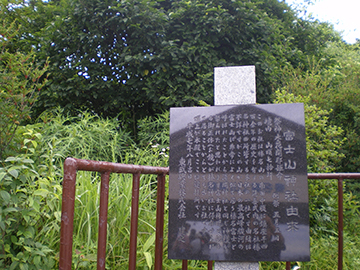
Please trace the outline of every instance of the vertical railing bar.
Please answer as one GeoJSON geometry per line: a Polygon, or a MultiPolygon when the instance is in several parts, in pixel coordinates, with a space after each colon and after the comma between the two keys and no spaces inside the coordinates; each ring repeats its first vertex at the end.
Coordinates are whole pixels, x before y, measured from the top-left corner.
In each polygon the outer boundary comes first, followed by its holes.
{"type": "Polygon", "coordinates": [[[163,250],[163,243],[164,221],[164,211],[165,189],[165,176],[166,175],[162,174],[157,176],[157,194],[156,217],[156,226],[155,249],[155,262],[154,269],[157,270],[162,270],[163,250]]]}
{"type": "Polygon", "coordinates": [[[110,172],[105,172],[101,174],[100,202],[99,213],[99,217],[98,240],[97,263],[97,270],[105,270],[106,249],[107,227],[108,204],[109,188],[109,180],[110,172]]]}
{"type": "Polygon", "coordinates": [[[212,270],[213,261],[209,260],[211,261],[208,261],[208,267],[207,268],[208,270],[212,270]]]}
{"type": "Polygon", "coordinates": [[[188,268],[188,261],[186,260],[182,260],[182,270],[187,270],[188,268]]]}
{"type": "Polygon", "coordinates": [[[133,176],[132,196],[131,211],[131,220],[130,237],[129,258],[129,270],[135,270],[136,268],[136,262],[137,242],[137,238],[138,220],[139,198],[140,173],[134,173],[133,176]]]}
{"type": "Polygon", "coordinates": [[[338,181],[338,270],[342,270],[343,268],[343,178],[339,178],[338,181]]]}
{"type": "Polygon", "coordinates": [[[286,262],[286,270],[291,270],[291,262],[286,262]]]}
{"type": "Polygon", "coordinates": [[[72,270],[72,255],[73,233],[74,210],[75,200],[76,171],[77,173],[76,160],[69,158],[64,161],[64,178],[63,182],[62,205],[61,226],[60,241],[59,270],[72,270]]]}

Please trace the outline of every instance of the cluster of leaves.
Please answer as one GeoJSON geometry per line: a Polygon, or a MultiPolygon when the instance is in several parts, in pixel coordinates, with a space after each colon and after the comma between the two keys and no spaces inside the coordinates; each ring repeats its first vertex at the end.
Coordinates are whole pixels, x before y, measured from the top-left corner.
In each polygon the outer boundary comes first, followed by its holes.
{"type": "Polygon", "coordinates": [[[168,111],[154,116],[150,116],[142,119],[138,122],[139,128],[138,138],[140,146],[145,146],[150,143],[153,144],[158,145],[162,148],[165,148],[169,146],[169,139],[170,115],[168,111]]]}
{"type": "Polygon", "coordinates": [[[128,132],[125,132],[119,125],[118,119],[104,119],[88,112],[79,112],[76,117],[67,116],[61,109],[52,111],[48,111],[42,114],[39,118],[40,123],[35,125],[40,129],[43,136],[43,143],[50,145],[58,157],[58,161],[62,163],[64,159],[69,156],[77,158],[82,158],[87,157],[98,160],[104,160],[112,162],[122,162],[125,156],[124,148],[130,148],[134,143],[128,132]]]}
{"type": "Polygon", "coordinates": [[[275,91],[275,96],[274,103],[304,103],[307,150],[308,173],[315,172],[319,173],[324,172],[333,172],[337,169],[337,165],[345,155],[340,153],[339,154],[341,148],[345,141],[343,134],[344,132],[342,128],[336,125],[331,124],[329,118],[330,112],[310,103],[311,96],[296,96],[284,89],[275,91]]]}
{"type": "Polygon", "coordinates": [[[39,94],[39,92],[44,86],[47,80],[42,78],[47,69],[47,61],[44,67],[40,67],[35,64],[35,52],[24,53],[20,51],[11,51],[13,41],[18,38],[20,32],[15,22],[8,23],[5,19],[0,24],[0,109],[0,160],[10,154],[14,145],[12,143],[17,128],[21,123],[30,119],[30,112],[39,94]]]}
{"type": "MultiPolygon", "coordinates": [[[[344,130],[342,137],[347,139],[343,141],[342,146],[339,150],[342,158],[334,163],[337,171],[344,172],[358,172],[360,167],[360,94],[360,42],[353,45],[348,45],[340,43],[330,43],[325,51],[325,57],[321,60],[309,59],[308,69],[301,67],[294,69],[290,67],[284,68],[282,81],[285,88],[296,95],[309,96],[309,103],[329,112],[328,121],[333,124],[337,125],[344,130]]],[[[360,183],[355,180],[350,186],[352,191],[360,195],[360,183]]]]}
{"type": "Polygon", "coordinates": [[[20,154],[15,157],[9,157],[4,161],[0,167],[0,232],[1,236],[0,245],[0,268],[5,269],[49,269],[53,268],[56,262],[54,249],[50,248],[49,243],[53,246],[59,242],[58,237],[60,217],[60,206],[61,188],[58,179],[54,179],[54,174],[48,168],[52,167],[51,161],[45,160],[50,156],[44,155],[43,161],[47,163],[35,167],[33,157],[41,135],[32,129],[28,130],[21,128],[18,131],[23,133],[24,138],[24,153],[20,154]],[[47,239],[51,239],[50,243],[47,239]]]}

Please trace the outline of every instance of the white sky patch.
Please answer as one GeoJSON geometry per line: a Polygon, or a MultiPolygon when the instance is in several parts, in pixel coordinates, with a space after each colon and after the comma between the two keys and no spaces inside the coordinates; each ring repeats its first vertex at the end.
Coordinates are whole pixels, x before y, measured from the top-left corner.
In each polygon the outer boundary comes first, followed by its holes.
{"type": "MultiPolygon", "coordinates": [[[[360,39],[360,18],[359,14],[360,6],[360,0],[314,0],[315,4],[311,5],[307,7],[308,14],[311,13],[315,19],[318,19],[319,21],[332,23],[336,31],[342,32],[342,36],[345,41],[352,44],[356,42],[356,39],[360,39]]],[[[300,4],[304,2],[303,0],[285,0],[289,4],[300,4]]]]}

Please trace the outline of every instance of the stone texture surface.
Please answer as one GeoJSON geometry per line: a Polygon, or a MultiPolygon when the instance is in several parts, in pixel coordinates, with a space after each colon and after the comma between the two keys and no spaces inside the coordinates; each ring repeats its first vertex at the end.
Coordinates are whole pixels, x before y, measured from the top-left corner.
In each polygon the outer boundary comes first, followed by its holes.
{"type": "MultiPolygon", "coordinates": [[[[217,105],[244,104],[256,104],[256,89],[255,70],[255,66],[242,66],[240,67],[218,67],[214,69],[214,104],[217,105]]],[[[259,270],[259,263],[229,263],[233,266],[230,269],[227,263],[219,262],[215,262],[215,270],[228,270],[237,269],[242,270],[244,269],[259,270]]]]}
{"type": "Polygon", "coordinates": [[[255,66],[236,66],[232,67],[218,67],[214,69],[214,105],[227,105],[250,104],[256,104],[256,91],[255,70],[255,66]]]}

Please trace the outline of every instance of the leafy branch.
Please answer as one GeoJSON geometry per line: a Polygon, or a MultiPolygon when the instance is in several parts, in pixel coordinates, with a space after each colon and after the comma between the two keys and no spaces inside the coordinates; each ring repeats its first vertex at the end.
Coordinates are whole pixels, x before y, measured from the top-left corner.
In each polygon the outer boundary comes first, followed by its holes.
{"type": "Polygon", "coordinates": [[[48,79],[43,77],[47,70],[49,63],[47,59],[43,67],[39,67],[36,63],[35,58],[35,52],[25,53],[18,51],[12,52],[9,48],[12,42],[18,35],[20,27],[16,27],[14,22],[8,25],[5,21],[0,26],[1,54],[0,55],[0,160],[6,157],[9,152],[18,126],[24,121],[31,119],[30,114],[31,109],[35,102],[38,96],[40,91],[44,86],[48,79]]]}

